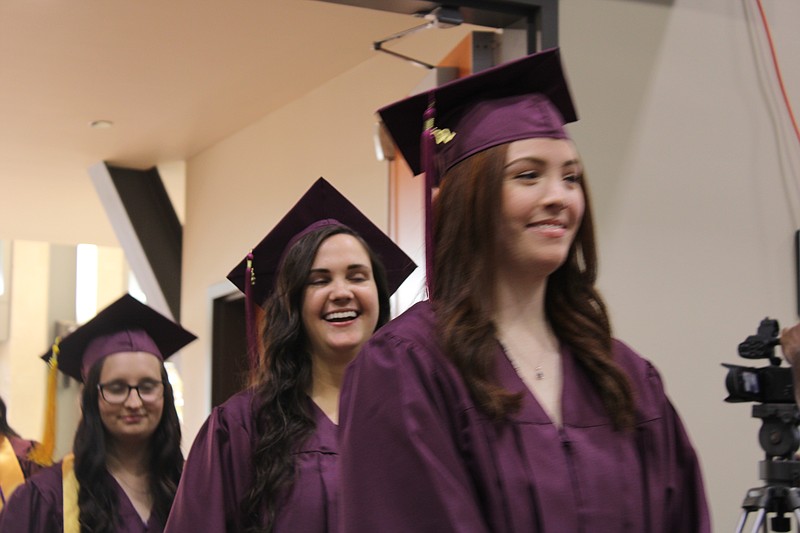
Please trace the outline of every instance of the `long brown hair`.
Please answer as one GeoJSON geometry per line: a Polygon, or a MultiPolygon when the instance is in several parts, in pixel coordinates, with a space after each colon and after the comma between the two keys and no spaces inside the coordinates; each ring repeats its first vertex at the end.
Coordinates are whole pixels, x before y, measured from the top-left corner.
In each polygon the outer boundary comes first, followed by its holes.
{"type": "MultiPolygon", "coordinates": [[[[78,501],[81,532],[113,532],[119,530],[119,503],[107,470],[109,433],[102,421],[99,409],[100,394],[98,386],[105,359],[101,359],[92,366],[87,376],[81,396],[82,415],[74,439],[75,475],[79,485],[78,501]]],[[[149,487],[153,502],[152,513],[165,523],[171,509],[183,468],[184,458],[181,449],[181,428],[174,400],[174,393],[165,367],[162,361],[160,371],[164,387],[161,419],[147,445],[150,450],[148,469],[150,474],[149,487]]]]}
{"type": "Polygon", "coordinates": [[[308,338],[302,320],[303,297],[310,271],[319,248],[326,239],[337,234],[348,234],[359,240],[369,256],[378,293],[379,313],[376,329],[385,324],[390,316],[389,290],[384,267],[377,256],[360,236],[346,226],[330,225],[313,231],[299,239],[288,251],[278,272],[275,290],[265,303],[265,318],[261,325],[263,347],[259,365],[249,380],[254,391],[253,410],[257,434],[255,438],[252,462],[254,478],[242,505],[242,514],[246,532],[273,532],[280,505],[286,499],[294,484],[295,469],[294,450],[314,432],[315,422],[308,408],[307,391],[312,381],[312,362],[308,347],[308,338]]]}
{"type": "MultiPolygon", "coordinates": [[[[502,420],[520,408],[523,395],[505,390],[496,380],[493,371],[496,346],[496,329],[492,319],[494,312],[494,297],[487,297],[487,290],[494,290],[497,267],[497,236],[501,206],[501,191],[508,145],[501,145],[480,152],[457,164],[444,175],[439,193],[433,205],[434,280],[432,299],[445,352],[459,370],[476,402],[487,415],[496,420],[502,420]]],[[[584,179],[585,212],[565,262],[549,277],[545,298],[546,315],[558,339],[569,346],[573,355],[595,384],[605,406],[617,428],[632,427],[634,412],[632,387],[624,371],[613,361],[610,323],[605,305],[596,288],[597,260],[591,204],[584,179]]]]}

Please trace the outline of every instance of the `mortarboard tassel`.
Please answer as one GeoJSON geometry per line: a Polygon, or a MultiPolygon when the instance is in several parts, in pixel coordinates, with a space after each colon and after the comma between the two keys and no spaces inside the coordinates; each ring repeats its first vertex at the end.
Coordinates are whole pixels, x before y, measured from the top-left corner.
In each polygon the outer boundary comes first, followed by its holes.
{"type": "Polygon", "coordinates": [[[256,282],[255,273],[253,266],[253,255],[252,250],[247,256],[245,276],[245,307],[246,333],[249,368],[251,372],[257,368],[258,362],[258,356],[256,332],[256,326],[255,305],[253,291],[256,282]]]}
{"type": "Polygon", "coordinates": [[[435,159],[435,138],[434,134],[435,126],[435,97],[433,91],[429,95],[429,102],[423,117],[423,129],[420,147],[421,167],[425,175],[424,207],[425,223],[425,244],[426,282],[429,298],[432,298],[434,281],[433,272],[433,247],[432,192],[438,178],[435,159]]]}
{"type": "Polygon", "coordinates": [[[56,417],[56,406],[58,363],[60,337],[57,337],[52,348],[52,356],[48,362],[49,367],[47,381],[46,400],[43,437],[41,442],[36,444],[32,450],[27,454],[29,459],[39,464],[47,466],[53,464],[53,456],[55,445],[56,417]]]}

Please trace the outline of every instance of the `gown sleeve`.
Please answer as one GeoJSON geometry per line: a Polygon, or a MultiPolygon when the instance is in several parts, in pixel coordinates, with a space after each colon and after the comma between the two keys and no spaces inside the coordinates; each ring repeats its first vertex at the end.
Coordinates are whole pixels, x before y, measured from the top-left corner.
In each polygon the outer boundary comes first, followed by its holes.
{"type": "MultiPolygon", "coordinates": [[[[658,371],[649,361],[644,360],[642,372],[628,371],[634,380],[640,407],[637,429],[638,444],[646,478],[646,487],[652,492],[648,498],[649,502],[663,502],[663,506],[649,508],[655,531],[682,531],[700,533],[710,533],[712,529],[700,462],[689,436],[679,415],[666,393],[662,379],[658,371]]],[[[619,354],[633,353],[627,346],[618,342],[617,348],[619,354]]]]}
{"type": "Polygon", "coordinates": [[[35,476],[30,480],[16,489],[0,514],[0,533],[41,533],[60,532],[63,528],[61,521],[61,491],[60,462],[35,476]],[[58,472],[51,471],[58,468],[58,472]]]}
{"type": "Polygon", "coordinates": [[[708,533],[712,531],[702,476],[698,458],[691,444],[687,433],[674,407],[670,404],[668,410],[674,421],[674,433],[673,437],[676,451],[674,467],[677,481],[673,495],[673,503],[670,507],[671,519],[673,525],[672,531],[694,531],[704,533],[708,533]]]}
{"type": "Polygon", "coordinates": [[[478,533],[489,531],[480,512],[479,500],[459,449],[458,422],[464,395],[446,369],[435,362],[435,349],[379,332],[363,349],[346,373],[340,405],[340,434],[341,492],[340,531],[347,533],[441,532],[478,533]]]}
{"type": "Polygon", "coordinates": [[[240,507],[246,491],[251,482],[250,469],[251,450],[249,425],[250,395],[241,393],[221,406],[214,409],[195,439],[186,462],[176,496],[165,529],[165,533],[182,533],[190,531],[237,531],[241,529],[240,518],[240,507]]]}
{"type": "Polygon", "coordinates": [[[28,455],[35,445],[35,442],[11,436],[9,439],[13,447],[25,479],[27,479],[34,474],[43,468],[43,466],[29,459],[28,455]]]}

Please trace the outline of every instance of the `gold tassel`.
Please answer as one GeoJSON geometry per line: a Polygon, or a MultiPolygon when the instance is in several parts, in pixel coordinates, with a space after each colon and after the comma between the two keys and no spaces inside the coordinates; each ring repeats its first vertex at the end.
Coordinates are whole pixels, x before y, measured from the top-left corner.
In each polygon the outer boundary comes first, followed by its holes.
{"type": "Polygon", "coordinates": [[[55,342],[51,350],[53,354],[48,363],[49,367],[47,382],[46,401],[43,438],[41,442],[36,444],[32,450],[28,454],[29,459],[39,464],[47,466],[53,464],[53,456],[55,445],[56,417],[56,400],[57,388],[59,343],[61,338],[56,338],[55,342]]]}

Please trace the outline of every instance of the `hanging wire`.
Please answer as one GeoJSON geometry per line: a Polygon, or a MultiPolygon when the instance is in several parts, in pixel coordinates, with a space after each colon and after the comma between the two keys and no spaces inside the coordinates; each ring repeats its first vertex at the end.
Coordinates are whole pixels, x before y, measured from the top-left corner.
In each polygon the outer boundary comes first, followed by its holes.
{"type": "Polygon", "coordinates": [[[800,142],[800,130],[794,115],[791,103],[788,97],[778,60],[769,24],[765,14],[761,0],[756,0],[756,2],[767,39],[775,73],[781,90],[782,97],[792,124],[796,139],[800,142]]]}
{"type": "Polygon", "coordinates": [[[748,28],[754,48],[754,57],[760,72],[759,78],[762,82],[775,129],[778,160],[785,191],[784,197],[794,224],[794,229],[800,228],[800,209],[796,205],[800,200],[800,183],[792,177],[800,175],[798,164],[799,151],[791,148],[800,145],[800,133],[785,86],[768,20],[764,11],[761,0],[743,0],[748,28]],[[787,115],[792,126],[794,141],[785,132],[787,115]],[[771,57],[771,62],[766,61],[766,47],[771,57]],[[767,63],[771,63],[771,72],[767,63]],[[778,88],[774,87],[777,81],[778,88]],[[765,61],[760,61],[763,56],[765,61]]]}

